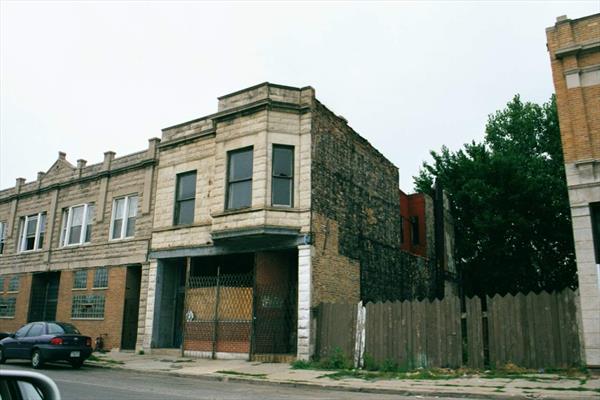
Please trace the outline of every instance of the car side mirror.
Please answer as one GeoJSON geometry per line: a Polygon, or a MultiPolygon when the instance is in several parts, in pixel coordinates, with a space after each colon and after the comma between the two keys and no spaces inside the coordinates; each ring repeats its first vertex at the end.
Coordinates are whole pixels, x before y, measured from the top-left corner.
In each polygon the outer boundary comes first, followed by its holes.
{"type": "Polygon", "coordinates": [[[10,393],[18,393],[21,399],[36,400],[60,400],[61,398],[58,388],[52,379],[42,374],[36,372],[19,370],[8,370],[4,369],[0,371],[0,382],[8,388],[10,393]]]}
{"type": "Polygon", "coordinates": [[[7,336],[14,339],[15,337],[16,339],[16,334],[15,333],[11,333],[7,336]]]}

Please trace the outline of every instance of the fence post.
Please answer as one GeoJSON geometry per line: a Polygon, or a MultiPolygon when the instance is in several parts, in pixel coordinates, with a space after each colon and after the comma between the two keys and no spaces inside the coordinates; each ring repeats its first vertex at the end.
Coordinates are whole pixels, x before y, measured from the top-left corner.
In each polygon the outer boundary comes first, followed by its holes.
{"type": "Polygon", "coordinates": [[[354,368],[362,368],[364,364],[365,337],[366,317],[366,307],[364,306],[362,301],[360,301],[357,306],[356,333],[355,341],[354,362],[354,368]]]}

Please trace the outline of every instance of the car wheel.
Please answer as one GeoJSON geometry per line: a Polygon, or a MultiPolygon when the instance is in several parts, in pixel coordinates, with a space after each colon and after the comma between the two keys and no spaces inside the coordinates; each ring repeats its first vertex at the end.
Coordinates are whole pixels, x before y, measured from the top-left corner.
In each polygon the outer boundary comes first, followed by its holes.
{"type": "Polygon", "coordinates": [[[0,364],[4,364],[6,360],[6,357],[5,359],[3,348],[0,347],[0,364]]]}
{"type": "Polygon", "coordinates": [[[73,360],[69,362],[74,369],[80,369],[84,362],[83,360],[73,360]]]}
{"type": "Polygon", "coordinates": [[[44,364],[44,360],[42,355],[40,351],[38,350],[34,350],[31,357],[31,364],[34,369],[38,369],[42,368],[44,364]]]}

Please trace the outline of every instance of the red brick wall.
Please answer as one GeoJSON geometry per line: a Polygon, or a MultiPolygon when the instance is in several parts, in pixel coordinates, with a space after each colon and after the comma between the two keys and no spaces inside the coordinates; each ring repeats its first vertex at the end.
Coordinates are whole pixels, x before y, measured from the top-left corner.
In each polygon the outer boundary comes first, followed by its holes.
{"type": "Polygon", "coordinates": [[[57,313],[57,320],[74,324],[83,334],[92,337],[93,340],[101,334],[107,334],[104,338],[104,345],[106,349],[116,348],[120,348],[122,328],[126,275],[127,267],[108,267],[108,289],[92,289],[95,268],[89,268],[87,278],[87,288],[73,290],[73,277],[74,271],[62,271],[61,273],[57,313]],[[95,320],[75,319],[71,318],[72,304],[73,295],[90,295],[92,294],[103,294],[105,298],[104,318],[100,320],[95,320]]]}
{"type": "Polygon", "coordinates": [[[418,193],[407,195],[404,192],[400,191],[400,214],[402,217],[404,238],[401,247],[402,250],[425,257],[427,256],[426,220],[425,205],[425,195],[421,193],[418,193]],[[419,244],[415,245],[412,242],[411,237],[411,217],[418,217],[419,233],[419,244]]]}
{"type": "Polygon", "coordinates": [[[27,322],[27,318],[29,306],[29,302],[31,283],[31,274],[8,274],[2,276],[4,279],[4,287],[0,289],[0,297],[5,298],[16,297],[15,315],[14,318],[0,318],[0,332],[14,332],[21,326],[27,322]],[[9,281],[13,276],[20,276],[20,283],[18,293],[7,293],[9,281]]]}

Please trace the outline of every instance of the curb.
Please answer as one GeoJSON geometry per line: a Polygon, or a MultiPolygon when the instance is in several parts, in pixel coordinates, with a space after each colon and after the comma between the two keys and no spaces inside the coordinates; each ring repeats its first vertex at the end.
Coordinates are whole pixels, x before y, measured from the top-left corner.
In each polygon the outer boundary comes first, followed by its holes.
{"type": "MultiPolygon", "coordinates": [[[[174,371],[147,371],[122,367],[121,365],[98,365],[102,363],[87,361],[86,365],[94,368],[115,369],[151,375],[168,375],[177,377],[197,379],[208,381],[230,382],[274,386],[284,386],[298,388],[308,388],[335,391],[409,396],[423,396],[425,395],[437,397],[462,398],[473,398],[503,400],[507,399],[516,400],[530,400],[536,398],[540,398],[546,400],[565,400],[565,396],[546,394],[542,395],[493,393],[454,392],[439,390],[431,390],[429,389],[421,390],[413,388],[407,389],[379,388],[361,387],[339,386],[316,383],[305,382],[272,380],[213,373],[209,374],[201,374],[195,375],[182,373],[174,371]]],[[[590,400],[590,395],[569,395],[567,399],[578,400],[590,400]]]]}

